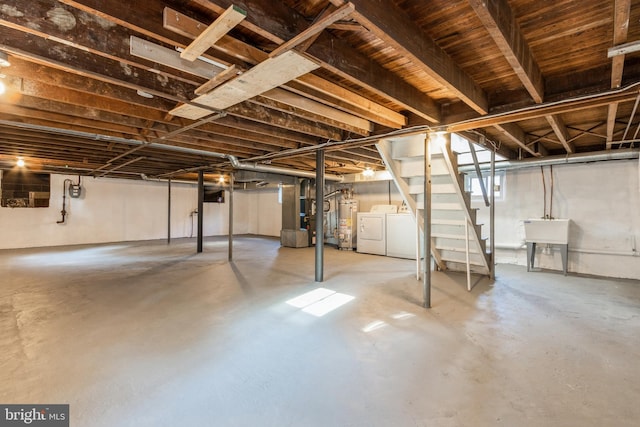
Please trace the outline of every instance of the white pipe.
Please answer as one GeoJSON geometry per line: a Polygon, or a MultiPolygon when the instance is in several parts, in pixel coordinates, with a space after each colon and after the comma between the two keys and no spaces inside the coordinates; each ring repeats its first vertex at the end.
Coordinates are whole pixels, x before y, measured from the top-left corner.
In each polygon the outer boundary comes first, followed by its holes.
{"type": "MultiPolygon", "coordinates": [[[[550,156],[540,159],[536,158],[517,161],[503,161],[495,163],[495,169],[508,170],[533,167],[552,165],[573,164],[600,161],[617,160],[636,159],[640,157],[640,149],[619,149],[617,150],[611,150],[589,153],[579,153],[570,155],[550,156]]],[[[472,165],[459,166],[460,172],[474,172],[476,168],[472,165]]],[[[490,164],[483,164],[479,166],[483,170],[490,169],[490,164]]]]}
{"type": "MultiPolygon", "coordinates": [[[[631,250],[623,251],[609,250],[591,249],[573,248],[569,247],[569,252],[589,254],[607,255],[616,256],[633,256],[635,257],[640,256],[640,251],[631,250]]],[[[520,244],[496,244],[496,249],[507,250],[524,250],[524,245],[520,244]]]]}
{"type": "Polygon", "coordinates": [[[587,249],[579,249],[581,248],[573,249],[569,248],[569,252],[589,254],[609,255],[616,256],[633,256],[635,257],[640,256],[640,252],[631,250],[629,251],[613,251],[609,250],[587,249]]]}
{"type": "MultiPolygon", "coordinates": [[[[225,155],[227,159],[231,162],[232,166],[237,169],[255,171],[273,173],[299,177],[316,179],[316,173],[311,171],[305,171],[261,164],[255,163],[240,162],[235,156],[229,155],[225,155]]],[[[343,176],[328,174],[324,175],[325,180],[340,182],[344,180],[343,176]]]]}

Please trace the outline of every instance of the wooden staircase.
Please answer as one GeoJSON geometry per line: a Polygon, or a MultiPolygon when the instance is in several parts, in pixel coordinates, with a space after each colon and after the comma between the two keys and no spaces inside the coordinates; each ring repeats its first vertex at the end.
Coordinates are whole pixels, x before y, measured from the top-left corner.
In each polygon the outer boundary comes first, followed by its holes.
{"type": "MultiPolygon", "coordinates": [[[[487,253],[486,240],[481,238],[481,225],[476,223],[476,209],[471,208],[470,194],[464,191],[464,176],[458,172],[456,157],[451,152],[446,143],[439,143],[432,140],[429,146],[431,157],[431,253],[439,270],[466,271],[486,275],[491,275],[491,256],[487,253]]],[[[422,231],[424,223],[424,148],[425,134],[414,135],[380,140],[376,146],[405,202],[417,220],[422,231]]]]}

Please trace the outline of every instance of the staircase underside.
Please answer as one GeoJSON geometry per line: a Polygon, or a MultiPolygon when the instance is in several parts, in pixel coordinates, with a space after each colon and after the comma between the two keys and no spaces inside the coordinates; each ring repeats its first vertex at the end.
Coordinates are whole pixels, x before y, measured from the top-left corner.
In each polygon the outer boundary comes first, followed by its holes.
{"type": "MultiPolygon", "coordinates": [[[[470,194],[464,191],[463,176],[458,173],[457,163],[446,144],[433,139],[429,140],[431,187],[431,214],[429,219],[431,227],[431,253],[438,267],[442,270],[467,271],[467,261],[471,272],[490,275],[490,257],[486,250],[486,241],[481,238],[481,225],[476,223],[476,209],[470,208],[470,194]]],[[[380,140],[376,146],[403,199],[417,220],[421,231],[424,226],[425,139],[427,134],[414,135],[380,140]]]]}

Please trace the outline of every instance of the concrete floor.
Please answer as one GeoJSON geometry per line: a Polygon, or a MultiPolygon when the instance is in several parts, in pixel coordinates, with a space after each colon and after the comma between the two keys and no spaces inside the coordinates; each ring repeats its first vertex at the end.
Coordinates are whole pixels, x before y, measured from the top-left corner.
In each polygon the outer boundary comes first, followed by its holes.
{"type": "Polygon", "coordinates": [[[226,263],[226,239],[207,240],[204,254],[195,255],[195,241],[147,242],[6,251],[0,251],[0,345],[0,403],[70,403],[72,426],[638,426],[640,421],[640,282],[564,276],[555,272],[526,272],[525,268],[500,264],[495,284],[484,279],[468,294],[464,275],[435,273],[432,310],[421,309],[421,283],[415,280],[411,261],[325,249],[325,280],[321,286],[355,298],[321,317],[287,304],[289,300],[320,286],[314,282],[314,249],[281,248],[275,239],[236,237],[235,263],[226,263]]]}

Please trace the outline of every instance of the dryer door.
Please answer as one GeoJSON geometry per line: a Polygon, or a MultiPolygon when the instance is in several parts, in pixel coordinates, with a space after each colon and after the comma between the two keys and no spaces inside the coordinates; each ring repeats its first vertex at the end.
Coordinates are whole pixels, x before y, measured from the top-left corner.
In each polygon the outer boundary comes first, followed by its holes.
{"type": "Polygon", "coordinates": [[[357,252],[384,255],[386,254],[386,239],[385,241],[386,227],[385,214],[358,213],[358,217],[357,252]]]}

